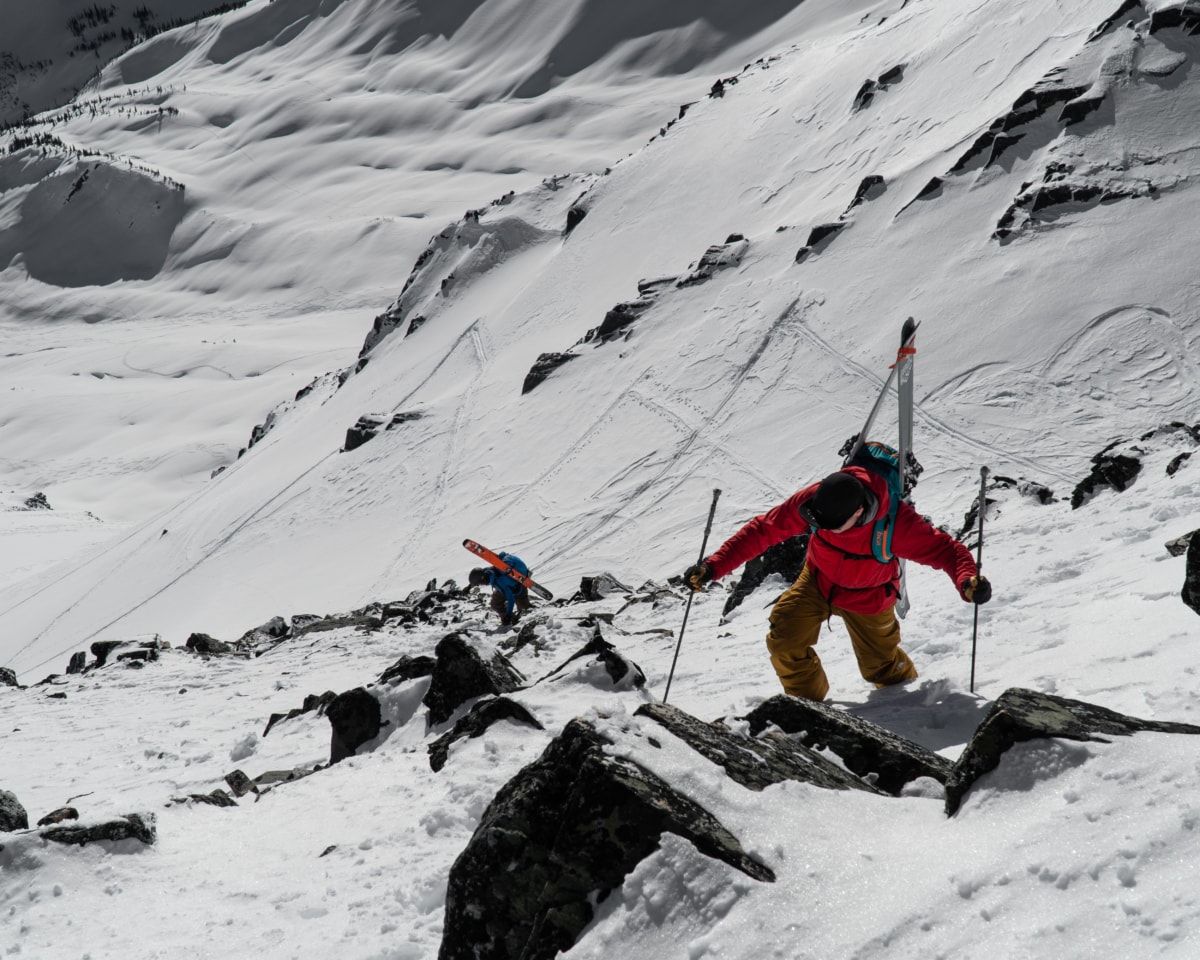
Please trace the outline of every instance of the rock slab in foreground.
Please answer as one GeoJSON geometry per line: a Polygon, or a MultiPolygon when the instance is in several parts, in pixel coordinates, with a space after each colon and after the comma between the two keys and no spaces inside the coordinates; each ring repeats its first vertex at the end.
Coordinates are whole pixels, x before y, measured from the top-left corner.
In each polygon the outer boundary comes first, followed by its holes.
{"type": "Polygon", "coordinates": [[[816,750],[827,749],[838,756],[848,770],[860,777],[867,778],[882,791],[895,796],[899,796],[905,785],[919,778],[929,777],[945,785],[953,769],[951,761],[917,744],[868,721],[824,704],[780,694],[766,700],[744,718],[750,725],[751,734],[758,736],[770,723],[789,734],[804,734],[803,744],[816,750]]]}
{"type": "Polygon", "coordinates": [[[1106,742],[1102,735],[1125,736],[1140,731],[1200,735],[1200,727],[1189,724],[1143,720],[1091,704],[1020,688],[1010,688],[1000,696],[965,748],[946,783],[946,813],[951,816],[957,811],[965,795],[978,779],[998,766],[1004,753],[1016,743],[1048,738],[1106,742]]]}
{"type": "Polygon", "coordinates": [[[719,859],[758,880],[774,881],[773,872],[747,855],[736,838],[708,812],[676,792],[663,780],[632,762],[605,754],[606,740],[589,724],[577,718],[569,723],[538,760],[524,769],[498,792],[464,851],[450,870],[440,960],[549,960],[570,947],[593,916],[593,904],[619,885],[635,865],[655,850],[664,831],[685,837],[706,855],[719,859]]]}

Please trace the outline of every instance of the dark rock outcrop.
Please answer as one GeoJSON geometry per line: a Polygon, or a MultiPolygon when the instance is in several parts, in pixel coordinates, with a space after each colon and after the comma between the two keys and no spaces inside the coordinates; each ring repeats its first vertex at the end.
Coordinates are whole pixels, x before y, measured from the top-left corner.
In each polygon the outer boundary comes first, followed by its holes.
{"type": "Polygon", "coordinates": [[[1080,482],[1072,493],[1071,502],[1072,509],[1076,509],[1088,502],[1100,489],[1110,487],[1118,492],[1126,490],[1133,482],[1142,469],[1141,462],[1136,458],[1122,454],[1116,454],[1111,451],[1118,445],[1119,441],[1108,447],[1092,458],[1093,467],[1090,475],[1080,482]]]}
{"type": "Polygon", "coordinates": [[[116,820],[90,825],[54,826],[42,830],[39,835],[44,839],[52,842],[70,845],[82,845],[102,841],[117,842],[127,840],[136,840],[146,845],[153,845],[157,839],[155,815],[151,813],[123,815],[116,820]]]}
{"type": "Polygon", "coordinates": [[[315,711],[321,713],[337,696],[332,690],[319,695],[308,694],[304,699],[302,707],[293,709],[285,713],[275,713],[271,714],[262,735],[264,737],[280,722],[293,719],[306,713],[315,711]]]}
{"type": "Polygon", "coordinates": [[[87,656],[85,651],[78,651],[72,655],[65,671],[67,675],[71,675],[83,673],[86,666],[87,656]]]}
{"type": "Polygon", "coordinates": [[[437,662],[435,658],[426,656],[411,657],[406,655],[401,657],[381,674],[377,682],[392,684],[401,683],[433,675],[437,662]]]}
{"type": "Polygon", "coordinates": [[[342,452],[349,452],[363,445],[385,430],[390,430],[401,424],[421,418],[421,413],[414,411],[391,414],[363,414],[347,432],[342,452]]]}
{"type": "Polygon", "coordinates": [[[593,636],[585,646],[552,672],[537,682],[552,682],[563,677],[568,666],[576,661],[587,658],[602,663],[614,686],[628,683],[639,690],[643,687],[646,679],[643,671],[636,664],[622,656],[613,645],[604,640],[598,623],[594,628],[593,636]]]}
{"type": "Polygon", "coordinates": [[[997,768],[1004,753],[1015,744],[1039,739],[1056,738],[1082,742],[1095,741],[1105,742],[1103,736],[1124,736],[1139,732],[1156,732],[1198,735],[1200,727],[1188,724],[1142,720],[1095,705],[1020,688],[1011,688],[1002,694],[974,734],[956,763],[946,784],[946,812],[953,815],[972,786],[985,774],[997,768]]]}
{"type": "Polygon", "coordinates": [[[257,784],[252,780],[240,769],[236,769],[226,775],[224,779],[235,797],[241,797],[252,792],[258,794],[258,789],[257,784]]]}
{"type": "Polygon", "coordinates": [[[209,655],[218,655],[231,653],[233,649],[231,644],[216,639],[207,634],[196,632],[189,635],[184,648],[198,654],[209,655]]]}
{"type": "Polygon", "coordinates": [[[1200,615],[1200,537],[1193,534],[1190,538],[1186,554],[1186,565],[1185,580],[1181,593],[1181,598],[1185,604],[1200,615]]]}
{"type": "Polygon", "coordinates": [[[683,287],[698,284],[710,280],[717,272],[739,265],[749,247],[749,243],[742,234],[735,233],[728,236],[724,243],[708,247],[695,267],[685,276],[677,281],[676,286],[683,287]]]}
{"type": "Polygon", "coordinates": [[[0,833],[28,829],[29,823],[27,812],[13,792],[0,789],[0,833]]]}
{"type": "Polygon", "coordinates": [[[0,686],[18,687],[19,686],[16,674],[12,669],[5,667],[0,667],[0,686]]]}
{"type": "Polygon", "coordinates": [[[430,726],[447,721],[461,705],[472,699],[482,696],[497,696],[521,689],[526,682],[523,676],[498,650],[486,659],[458,633],[452,633],[443,638],[435,648],[436,664],[429,689],[422,701],[427,708],[430,726]]]}
{"type": "Polygon", "coordinates": [[[331,765],[353,756],[359,747],[378,736],[382,726],[382,715],[379,701],[364,688],[358,687],[338,695],[327,705],[325,713],[332,726],[330,761],[331,765]]]}
{"type": "Polygon", "coordinates": [[[886,191],[886,183],[883,177],[879,175],[871,175],[866,177],[861,181],[854,198],[849,206],[848,210],[875,199],[883,195],[886,191]]]}
{"type": "Polygon", "coordinates": [[[806,243],[797,253],[794,262],[801,263],[814,253],[818,253],[828,247],[834,237],[848,225],[846,221],[839,220],[813,227],[806,243]]]}
{"type": "Polygon", "coordinates": [[[738,606],[772,574],[779,574],[789,585],[799,576],[806,556],[809,534],[805,533],[774,545],[744,566],[742,574],[725,603],[722,612],[723,617],[738,606]]]}
{"type": "Polygon", "coordinates": [[[598,601],[614,594],[628,594],[632,592],[632,588],[624,584],[607,572],[594,575],[581,577],[579,591],[571,598],[572,602],[598,601]]]}
{"type": "Polygon", "coordinates": [[[744,718],[749,723],[751,733],[757,736],[771,723],[787,734],[803,734],[803,744],[816,750],[829,750],[837,756],[848,770],[886,793],[898,796],[906,784],[924,776],[945,784],[953,767],[950,761],[877,725],[822,703],[777,694],[764,702],[744,718]]]}
{"type": "Polygon", "coordinates": [[[550,352],[540,354],[526,375],[521,390],[522,395],[527,394],[547,379],[552,372],[580,355],[568,352],[550,352]]]}
{"type": "Polygon", "coordinates": [[[524,706],[506,697],[498,697],[477,702],[465,716],[456,723],[453,728],[428,746],[430,765],[433,771],[440,771],[448,760],[450,748],[455,742],[467,738],[478,738],[497,722],[510,721],[528,725],[540,730],[545,728],[524,706]]]}
{"type": "Polygon", "coordinates": [[[587,723],[577,718],[569,723],[538,760],[523,769],[495,795],[470,842],[450,870],[440,960],[549,960],[570,947],[594,915],[594,904],[619,885],[627,874],[657,847],[664,831],[687,838],[702,852],[765,882],[775,878],[769,869],[746,854],[738,841],[716,818],[638,764],[605,754],[606,739],[587,723]]]}
{"type": "Polygon", "coordinates": [[[40,818],[37,822],[38,827],[53,825],[62,823],[66,821],[75,820],[79,820],[79,814],[76,808],[68,806],[64,806],[53,811],[40,818]]]}
{"type": "Polygon", "coordinates": [[[643,705],[634,714],[652,719],[707,759],[723,768],[731,780],[755,792],[788,780],[807,783],[829,790],[852,790],[877,793],[881,791],[836,764],[812,748],[785,735],[772,733],[754,739],[733,733],[721,723],[706,723],[670,705],[657,703],[643,705]]]}

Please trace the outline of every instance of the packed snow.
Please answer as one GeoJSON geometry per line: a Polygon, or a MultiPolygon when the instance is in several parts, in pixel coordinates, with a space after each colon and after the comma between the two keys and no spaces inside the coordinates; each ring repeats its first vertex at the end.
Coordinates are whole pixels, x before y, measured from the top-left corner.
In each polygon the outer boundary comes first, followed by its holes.
{"type": "MultiPolygon", "coordinates": [[[[888,371],[903,317],[919,318],[915,449],[925,467],[915,505],[956,535],[979,490],[980,467],[1021,484],[990,488],[982,558],[996,595],[978,619],[942,573],[910,566],[905,641],[921,679],[879,691],[861,681],[840,620],[820,640],[834,704],[954,759],[1002,691],[1019,685],[1151,719],[1197,723],[1194,612],[1179,602],[1185,563],[1163,545],[1200,526],[1200,482],[1191,433],[1200,381],[1194,282],[1199,43],[1180,4],[877,2],[618,3],[589,0],[256,0],[157,35],[94,71],[37,69],[4,91],[33,104],[33,120],[0,133],[0,647],[24,689],[0,686],[1,782],[36,819],[70,802],[88,823],[138,811],[156,814],[157,844],[47,845],[32,833],[0,834],[0,949],[52,960],[240,956],[433,960],[441,943],[447,874],[493,796],[576,715],[614,732],[653,726],[635,708],[663,696],[684,612],[683,590],[628,607],[622,598],[537,608],[539,642],[511,655],[532,686],[514,695],[546,728],[504,723],[454,746],[442,771],[430,770],[423,679],[393,688],[384,735],[353,758],[225,808],[191,802],[238,768],[251,775],[328,763],[330,722],[313,711],[263,730],[310,695],[370,684],[400,656],[430,655],[450,623],[310,633],[254,657],[201,657],[182,648],[193,631],[231,641],[272,617],[343,613],[468,573],[464,536],[519,554],[560,598],[591,573],[662,585],[696,559],[713,488],[722,489],[709,551],[743,523],[839,465],[838,446],[859,427],[888,371]],[[616,687],[586,665],[537,684],[583,645],[599,612],[605,637],[646,672],[646,688],[616,687]],[[65,675],[68,658],[97,641],[150,638],[169,644],[156,662],[65,675]],[[1118,440],[1143,462],[1133,485],[1069,504],[1094,455],[1118,440]],[[527,372],[546,352],[576,355],[523,394],[527,372]],[[588,340],[615,306],[641,300],[630,325],[588,340]],[[365,414],[394,424],[347,451],[347,432],[365,414]],[[359,353],[381,314],[394,329],[359,353]]],[[[718,817],[778,880],[758,883],[669,834],[606,900],[567,957],[661,958],[1195,957],[1200,949],[1200,896],[1190,890],[1198,849],[1200,740],[1142,733],[1101,743],[1042,741],[1014,748],[947,819],[936,783],[894,800],[785,783],[754,794],[681,745],[631,755],[718,817]]],[[[735,720],[779,690],[762,642],[778,576],[722,619],[726,582],[693,601],[669,702],[704,720],[735,720]]],[[[24,66],[65,56],[70,5],[6,0],[0,44],[24,66]]],[[[471,640],[503,650],[512,639],[476,594],[454,609],[471,640]]],[[[162,23],[209,6],[166,0],[146,5],[162,23]]]]}

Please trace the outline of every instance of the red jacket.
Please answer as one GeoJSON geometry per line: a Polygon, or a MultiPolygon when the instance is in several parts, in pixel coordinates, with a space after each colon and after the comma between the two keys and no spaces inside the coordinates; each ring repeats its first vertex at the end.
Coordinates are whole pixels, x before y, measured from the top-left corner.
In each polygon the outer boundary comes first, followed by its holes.
{"type": "MultiPolygon", "coordinates": [[[[882,564],[871,554],[873,520],[842,533],[813,529],[805,563],[815,574],[819,591],[832,605],[848,611],[871,615],[881,613],[895,604],[899,594],[899,565],[896,559],[882,564]]],[[[783,540],[807,532],[810,528],[800,515],[799,507],[816,493],[817,483],[798,492],[768,512],[751,520],[706,560],[714,579],[719,579],[783,540]]],[[[946,571],[957,587],[978,572],[968,548],[945,532],[937,530],[907,503],[901,501],[891,546],[895,556],[946,571]]],[[[888,511],[890,500],[885,480],[864,468],[854,466],[844,469],[870,488],[880,504],[876,516],[888,511]]]]}

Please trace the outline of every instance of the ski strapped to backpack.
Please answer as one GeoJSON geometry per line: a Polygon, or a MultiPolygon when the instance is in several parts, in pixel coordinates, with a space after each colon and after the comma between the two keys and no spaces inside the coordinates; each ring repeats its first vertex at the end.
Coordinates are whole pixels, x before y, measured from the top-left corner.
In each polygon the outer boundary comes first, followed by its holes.
{"type": "Polygon", "coordinates": [[[546,601],[554,600],[551,592],[537,583],[529,576],[520,572],[494,552],[471,539],[466,539],[462,542],[464,547],[484,560],[508,577],[520,584],[546,601]]]}
{"type": "MultiPolygon", "coordinates": [[[[910,316],[903,325],[897,357],[860,432],[848,440],[839,451],[845,458],[842,466],[858,465],[882,477],[888,486],[889,508],[877,516],[872,533],[872,554],[880,563],[889,563],[894,557],[891,547],[900,502],[910,494],[922,469],[912,453],[912,444],[915,338],[918,322],[910,316]],[[898,449],[867,438],[893,381],[897,382],[899,439],[898,449]]],[[[900,581],[897,615],[904,617],[909,608],[905,579],[904,562],[900,559],[900,581]]]]}

